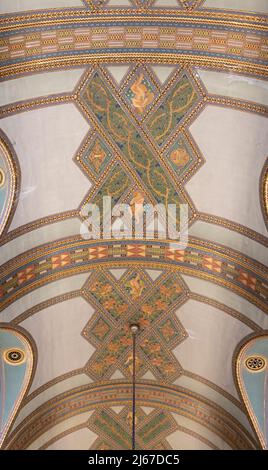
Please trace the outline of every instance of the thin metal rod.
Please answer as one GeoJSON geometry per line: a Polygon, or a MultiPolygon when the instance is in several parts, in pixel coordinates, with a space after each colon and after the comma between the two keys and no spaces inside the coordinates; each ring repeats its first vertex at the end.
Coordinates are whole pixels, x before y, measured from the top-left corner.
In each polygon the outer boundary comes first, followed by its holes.
{"type": "Polygon", "coordinates": [[[132,399],[132,450],[135,450],[136,446],[136,395],[136,334],[132,334],[133,342],[133,364],[132,385],[132,390],[133,394],[132,399]]]}

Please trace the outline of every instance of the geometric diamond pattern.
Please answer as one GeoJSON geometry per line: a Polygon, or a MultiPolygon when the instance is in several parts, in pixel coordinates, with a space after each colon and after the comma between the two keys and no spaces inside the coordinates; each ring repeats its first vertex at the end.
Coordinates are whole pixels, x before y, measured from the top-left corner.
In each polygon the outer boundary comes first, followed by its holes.
{"type": "Polygon", "coordinates": [[[187,9],[191,9],[196,8],[201,5],[204,1],[205,0],[179,0],[179,1],[184,8],[187,9]]]}
{"type": "Polygon", "coordinates": [[[105,5],[108,1],[109,0],[85,0],[85,3],[89,5],[92,9],[98,9],[104,7],[105,5]]]}
{"type": "MultiPolygon", "coordinates": [[[[131,184],[142,192],[144,187],[151,196],[151,202],[161,203],[165,206],[169,203],[176,204],[187,203],[186,198],[179,188],[175,187],[175,181],[164,167],[164,164],[157,159],[154,151],[140,130],[135,125],[133,121],[134,111],[129,111],[121,105],[122,95],[119,100],[117,93],[111,89],[100,71],[94,71],[84,83],[79,93],[78,100],[85,113],[87,113],[92,126],[98,128],[98,132],[104,132],[109,138],[109,143],[121,154],[115,156],[117,162],[111,162],[110,171],[106,177],[106,182],[101,188],[97,187],[98,196],[91,201],[97,204],[104,195],[117,196],[113,198],[113,204],[118,201],[125,189],[131,188],[131,184]],[[120,165],[113,175],[115,165],[120,165]],[[124,169],[120,166],[124,162],[124,169]]],[[[179,80],[164,97],[153,115],[156,119],[152,120],[152,110],[150,116],[149,126],[156,144],[160,145],[167,140],[171,132],[175,131],[178,122],[188,114],[189,110],[193,109],[199,100],[195,83],[184,73],[179,80]],[[169,130],[165,130],[166,124],[165,119],[170,120],[169,130]],[[171,116],[168,115],[171,109],[171,116]]],[[[139,72],[132,80],[140,80],[139,72]]],[[[189,218],[191,214],[191,207],[189,203],[189,218]]]]}
{"type": "Polygon", "coordinates": [[[175,171],[179,178],[183,177],[186,173],[190,172],[193,167],[200,161],[200,157],[197,157],[195,153],[183,135],[180,135],[178,139],[173,144],[169,149],[166,154],[167,161],[174,171],[175,171]]]}
{"type": "Polygon", "coordinates": [[[94,344],[96,344],[96,342],[102,342],[109,333],[111,331],[111,327],[107,321],[101,317],[100,317],[91,325],[88,324],[84,330],[84,336],[93,343],[93,337],[94,339],[94,344]]]}
{"type": "Polygon", "coordinates": [[[89,174],[90,178],[92,174],[97,178],[101,176],[107,167],[112,158],[112,151],[104,141],[98,134],[95,134],[94,137],[87,141],[82,147],[77,158],[78,161],[82,168],[89,174]]]}
{"type": "MultiPolygon", "coordinates": [[[[177,0],[178,8],[181,7],[187,10],[194,9],[198,8],[205,0],[177,0]]],[[[114,4],[110,5],[110,0],[83,0],[85,4],[94,9],[100,9],[107,5],[111,8],[115,6],[114,4]]],[[[149,9],[151,6],[153,9],[155,2],[158,7],[156,0],[129,0],[133,5],[135,7],[141,9],[149,9]]],[[[127,5],[127,1],[122,0],[122,8],[127,5]]],[[[163,0],[162,0],[161,5],[165,7],[163,0]]],[[[176,8],[176,5],[174,4],[173,8],[176,8]]],[[[118,5],[120,7],[120,1],[118,5]]]]}
{"type": "Polygon", "coordinates": [[[147,8],[155,1],[153,0],[132,0],[133,4],[140,8],[147,8]]]}
{"type": "MultiPolygon", "coordinates": [[[[131,448],[132,440],[132,410],[129,406],[125,406],[118,414],[110,408],[96,410],[90,418],[87,424],[88,428],[99,436],[90,449],[99,450],[126,450],[131,448]]],[[[164,410],[153,410],[147,416],[140,407],[137,407],[135,416],[136,428],[136,449],[151,449],[160,450],[171,449],[165,438],[176,430],[178,426],[176,422],[170,413],[164,410]]]]}
{"type": "Polygon", "coordinates": [[[137,344],[137,353],[136,368],[137,376],[141,377],[148,371],[161,380],[169,383],[174,381],[181,373],[181,368],[172,351],[187,335],[174,312],[178,305],[185,300],[185,288],[179,276],[174,273],[163,274],[153,282],[142,269],[131,269],[124,274],[118,282],[110,273],[99,271],[92,275],[83,288],[84,297],[95,307],[95,312],[82,332],[83,336],[97,348],[86,365],[86,370],[89,376],[96,380],[108,379],[118,370],[126,377],[131,377],[133,364],[132,349],[132,338],[128,325],[132,322],[138,322],[141,328],[137,344]]]}
{"type": "Polygon", "coordinates": [[[110,196],[112,203],[112,207],[120,201],[120,198],[123,198],[125,193],[131,188],[131,180],[127,172],[122,168],[120,164],[115,164],[110,170],[102,184],[96,190],[94,196],[90,197],[90,202],[93,202],[98,205],[99,208],[102,208],[103,201],[103,197],[110,196]]]}
{"type": "Polygon", "coordinates": [[[150,115],[150,116],[147,122],[147,127],[156,143],[161,146],[171,137],[187,116],[198,104],[201,98],[199,92],[195,83],[187,72],[182,72],[175,86],[171,87],[150,115]]]}
{"type": "Polygon", "coordinates": [[[148,280],[141,271],[134,270],[130,270],[127,274],[121,281],[122,285],[126,292],[133,301],[135,301],[141,297],[146,291],[149,285],[148,280]]]}

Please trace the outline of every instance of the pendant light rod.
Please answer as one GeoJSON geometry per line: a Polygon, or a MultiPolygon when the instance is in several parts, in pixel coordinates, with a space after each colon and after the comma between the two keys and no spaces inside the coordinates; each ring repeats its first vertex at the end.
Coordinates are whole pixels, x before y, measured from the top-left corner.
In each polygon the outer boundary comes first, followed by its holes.
{"type": "Polygon", "coordinates": [[[131,324],[130,329],[132,334],[133,356],[133,361],[132,382],[132,450],[136,450],[136,337],[138,333],[139,329],[139,325],[135,324],[131,324]]]}

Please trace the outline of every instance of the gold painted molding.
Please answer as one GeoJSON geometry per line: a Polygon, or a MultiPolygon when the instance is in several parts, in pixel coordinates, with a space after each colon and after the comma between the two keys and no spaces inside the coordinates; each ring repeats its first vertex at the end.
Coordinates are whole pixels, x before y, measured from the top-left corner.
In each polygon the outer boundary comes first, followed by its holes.
{"type": "MultiPolygon", "coordinates": [[[[180,64],[201,67],[209,67],[218,70],[244,74],[264,77],[268,77],[268,69],[266,65],[253,63],[247,60],[242,62],[238,59],[233,59],[209,57],[204,55],[196,56],[191,54],[169,53],[147,53],[143,52],[139,53],[135,52],[123,53],[118,52],[116,56],[113,56],[113,63],[120,64],[123,62],[131,63],[135,63],[140,60],[152,62],[156,64],[180,64]]],[[[111,62],[111,53],[99,53],[92,56],[87,54],[75,55],[37,59],[32,60],[25,63],[19,63],[1,66],[0,71],[0,79],[14,78],[25,74],[34,73],[39,73],[43,71],[56,70],[73,67],[79,67],[87,65],[92,65],[103,64],[111,62]]]]}
{"type": "MultiPolygon", "coordinates": [[[[121,21],[130,23],[134,21],[144,21],[144,10],[134,10],[116,8],[116,18],[115,15],[115,10],[109,10],[105,9],[100,12],[94,12],[77,8],[73,9],[59,9],[37,12],[29,12],[17,14],[9,14],[8,21],[4,22],[0,29],[4,32],[16,31],[18,29],[27,29],[35,27],[64,26],[71,25],[77,21],[80,23],[91,23],[92,25],[101,21],[104,25],[112,21],[122,22],[121,21]]],[[[147,12],[145,20],[157,22],[169,21],[179,24],[194,24],[230,26],[241,29],[252,29],[258,31],[267,31],[267,16],[256,13],[247,13],[235,11],[220,11],[210,9],[191,12],[180,9],[167,9],[155,8],[147,12]]]]}
{"type": "MultiPolygon", "coordinates": [[[[100,268],[106,267],[110,268],[114,267],[144,265],[166,268],[167,266],[172,270],[210,281],[228,288],[237,293],[259,307],[265,312],[267,311],[267,303],[258,296],[253,289],[247,290],[237,285],[237,283],[216,275],[212,272],[208,272],[203,269],[194,269],[185,262],[185,266],[171,263],[169,259],[150,259],[146,256],[139,259],[120,259],[116,257],[111,259],[96,256],[96,258],[88,260],[86,264],[81,265],[71,266],[62,270],[48,273],[46,276],[36,280],[32,280],[31,284],[21,285],[18,290],[13,293],[9,292],[8,297],[2,301],[1,311],[10,304],[27,293],[54,280],[70,276],[77,273],[88,272],[92,269],[96,269],[96,260],[99,259],[100,268]]],[[[7,276],[16,276],[18,271],[22,270],[25,264],[37,262],[38,258],[42,257],[56,255],[59,250],[63,245],[66,253],[70,250],[77,249],[82,245],[86,245],[88,250],[92,246],[94,251],[113,244],[114,240],[110,242],[105,240],[98,243],[82,240],[76,237],[71,237],[36,248],[16,257],[2,266],[2,277],[7,276]]],[[[205,250],[208,256],[217,259],[219,257],[228,263],[236,263],[243,270],[248,271],[248,270],[262,279],[263,289],[267,278],[267,268],[262,264],[247,257],[236,251],[220,245],[192,237],[189,237],[188,249],[199,250],[205,250]]],[[[123,246],[131,245],[136,242],[132,239],[124,241],[123,246]]],[[[142,246],[149,246],[151,241],[147,240],[146,243],[142,242],[142,246]]],[[[166,244],[168,240],[161,242],[166,244]]]]}

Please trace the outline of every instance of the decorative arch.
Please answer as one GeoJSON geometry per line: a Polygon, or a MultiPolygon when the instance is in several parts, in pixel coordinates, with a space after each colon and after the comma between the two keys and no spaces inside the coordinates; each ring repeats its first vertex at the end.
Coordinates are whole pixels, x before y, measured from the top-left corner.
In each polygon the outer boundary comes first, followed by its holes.
{"type": "Polygon", "coordinates": [[[268,229],[268,158],[267,158],[262,171],[260,181],[260,200],[262,212],[265,223],[268,229]]]}
{"type": "Polygon", "coordinates": [[[236,361],[236,377],[239,390],[249,416],[260,442],[263,449],[268,449],[268,404],[267,400],[268,394],[268,331],[265,334],[248,338],[239,350],[236,361]]]}
{"type": "Polygon", "coordinates": [[[10,142],[4,133],[0,130],[0,236],[5,231],[6,231],[12,220],[18,200],[20,185],[20,170],[18,160],[10,142]]]}
{"type": "Polygon", "coordinates": [[[35,366],[32,342],[24,333],[21,328],[14,328],[2,323],[0,325],[0,398],[1,402],[0,413],[0,448],[1,448],[17,413],[21,403],[29,388],[33,376],[34,364],[35,366]]]}
{"type": "Polygon", "coordinates": [[[188,249],[178,250],[171,247],[169,241],[141,241],[130,239],[123,242],[115,240],[111,241],[102,240],[98,242],[87,241],[72,237],[31,250],[4,265],[0,290],[0,297],[2,301],[1,311],[16,300],[32,290],[62,277],[67,277],[75,273],[86,272],[101,266],[118,267],[124,267],[141,263],[161,268],[167,266],[171,269],[216,283],[232,290],[267,312],[267,281],[267,270],[265,266],[221,245],[212,244],[200,239],[189,237],[188,249]],[[44,272],[38,268],[45,260],[47,268],[44,272]]]}
{"type": "MultiPolygon", "coordinates": [[[[11,450],[26,449],[41,435],[57,424],[68,418],[93,409],[98,410],[113,406],[131,405],[132,396],[132,386],[130,382],[119,380],[97,382],[70,390],[43,404],[30,415],[22,421],[10,436],[5,448],[11,450]]],[[[242,425],[226,411],[211,401],[196,393],[178,386],[168,386],[143,379],[137,386],[137,402],[139,406],[145,406],[179,414],[185,416],[206,427],[225,441],[233,449],[257,449],[257,444],[254,439],[242,425]]]]}

